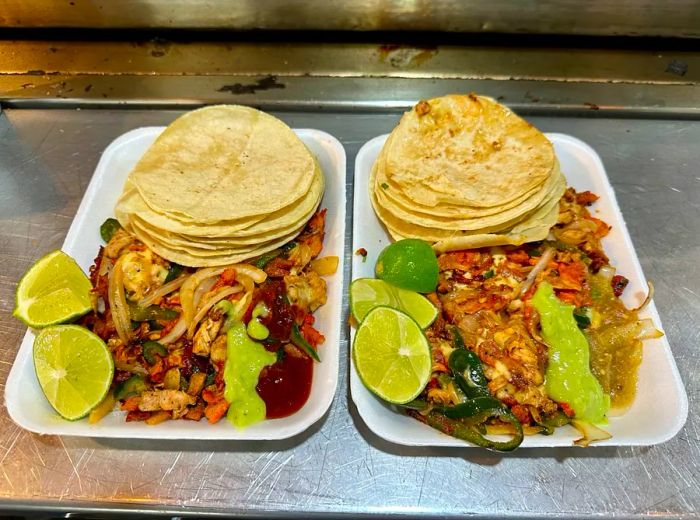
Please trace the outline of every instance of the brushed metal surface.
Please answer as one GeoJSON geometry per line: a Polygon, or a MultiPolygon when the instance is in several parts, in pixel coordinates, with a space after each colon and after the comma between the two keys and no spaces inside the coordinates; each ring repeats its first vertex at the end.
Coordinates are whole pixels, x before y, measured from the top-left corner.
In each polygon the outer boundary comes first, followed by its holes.
{"type": "Polygon", "coordinates": [[[384,110],[406,108],[421,98],[466,91],[486,92],[511,106],[530,112],[641,114],[670,117],[697,117],[700,107],[700,52],[675,48],[616,49],[446,45],[419,46],[372,43],[235,42],[225,41],[204,42],[54,41],[0,41],[0,99],[7,106],[74,106],[89,105],[190,107],[208,103],[241,103],[295,110],[346,109],[384,110]]]}
{"type": "Polygon", "coordinates": [[[245,29],[412,30],[566,34],[682,36],[700,36],[700,10],[694,0],[676,0],[672,2],[657,2],[649,0],[590,0],[584,3],[573,0],[493,0],[489,2],[448,0],[346,0],[329,2],[325,0],[252,0],[233,2],[222,0],[195,0],[174,2],[169,0],[133,0],[117,2],[110,0],[79,0],[60,2],[53,0],[4,0],[0,12],[0,26],[13,27],[168,28],[245,29]]]}
{"type": "MultiPolygon", "coordinates": [[[[389,444],[370,433],[348,400],[347,330],[343,337],[339,386],[330,412],[306,434],[283,442],[156,442],[42,437],[21,430],[10,421],[3,404],[0,408],[0,507],[63,511],[88,510],[100,515],[118,510],[178,514],[201,512],[258,517],[359,516],[433,516],[522,517],[557,516],[572,518],[594,515],[624,518],[657,517],[695,517],[700,507],[700,380],[695,373],[700,359],[698,319],[700,313],[700,175],[697,168],[697,144],[700,140],[700,121],[560,117],[552,114],[530,119],[542,130],[569,133],[591,144],[602,157],[646,275],[655,282],[657,305],[689,396],[690,412],[687,424],[676,438],[661,446],[646,448],[557,449],[522,450],[506,456],[473,449],[406,448],[389,444]]],[[[139,126],[167,124],[180,112],[161,110],[38,110],[9,108],[0,117],[0,392],[25,329],[10,316],[16,280],[37,257],[61,244],[102,150],[119,134],[139,126]]],[[[367,139],[390,130],[400,117],[397,113],[275,112],[291,126],[317,128],[337,135],[349,154],[347,180],[350,207],[355,153],[367,139]]]]}

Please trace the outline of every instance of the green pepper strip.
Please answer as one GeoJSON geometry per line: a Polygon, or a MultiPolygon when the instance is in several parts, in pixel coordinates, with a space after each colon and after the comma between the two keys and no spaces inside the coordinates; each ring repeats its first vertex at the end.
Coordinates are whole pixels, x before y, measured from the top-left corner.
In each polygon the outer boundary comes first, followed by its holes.
{"type": "Polygon", "coordinates": [[[263,269],[271,261],[277,257],[282,253],[282,249],[277,249],[266,253],[262,255],[256,260],[254,264],[256,268],[263,269]]]}
{"type": "Polygon", "coordinates": [[[499,451],[511,451],[517,448],[522,442],[524,436],[521,424],[510,411],[504,411],[499,416],[501,420],[511,423],[515,427],[516,432],[511,440],[505,441],[495,441],[487,438],[476,429],[477,425],[471,425],[456,419],[451,419],[438,411],[431,411],[425,418],[428,425],[448,435],[465,440],[481,447],[499,451]]]}
{"type": "Polygon", "coordinates": [[[161,307],[157,305],[151,305],[145,308],[140,307],[133,303],[129,303],[130,318],[134,321],[140,322],[154,320],[171,321],[179,316],[179,312],[177,310],[168,308],[161,307]]]}
{"type": "Polygon", "coordinates": [[[320,359],[316,351],[306,340],[302,335],[298,326],[295,322],[292,326],[290,337],[290,341],[295,345],[301,349],[306,353],[313,359],[318,362],[320,362],[320,359]]]}
{"type": "Polygon", "coordinates": [[[162,357],[166,357],[168,353],[167,349],[163,345],[156,341],[147,341],[142,344],[142,354],[144,358],[148,363],[152,365],[157,362],[156,355],[162,357]]]}
{"type": "Polygon", "coordinates": [[[466,348],[462,337],[457,327],[452,327],[453,345],[455,349],[449,357],[448,364],[456,382],[467,398],[465,402],[452,406],[435,408],[426,418],[429,424],[443,432],[454,431],[453,435],[481,446],[497,450],[508,451],[514,449],[521,444],[524,436],[521,424],[509,409],[491,395],[487,387],[487,381],[481,361],[476,354],[466,348]],[[487,439],[481,431],[485,422],[491,418],[498,418],[513,425],[517,431],[510,441],[500,442],[487,439]]]}
{"type": "Polygon", "coordinates": [[[146,384],[144,378],[140,375],[133,375],[128,379],[117,385],[114,391],[114,396],[116,400],[122,400],[134,395],[140,395],[146,388],[146,384]]]}
{"type": "Polygon", "coordinates": [[[182,265],[172,262],[171,261],[169,270],[167,275],[163,283],[164,284],[176,279],[183,272],[184,268],[182,265]]]}
{"type": "MultiPolygon", "coordinates": [[[[482,365],[480,360],[476,354],[463,348],[457,347],[450,356],[448,361],[448,365],[453,374],[456,381],[460,388],[469,399],[480,397],[491,397],[487,387],[487,380],[483,371],[482,365]]],[[[455,345],[460,344],[456,340],[455,345]]]]}
{"type": "Polygon", "coordinates": [[[116,232],[122,228],[118,221],[113,218],[109,218],[104,221],[100,227],[100,234],[102,238],[105,242],[109,242],[116,232]]]}

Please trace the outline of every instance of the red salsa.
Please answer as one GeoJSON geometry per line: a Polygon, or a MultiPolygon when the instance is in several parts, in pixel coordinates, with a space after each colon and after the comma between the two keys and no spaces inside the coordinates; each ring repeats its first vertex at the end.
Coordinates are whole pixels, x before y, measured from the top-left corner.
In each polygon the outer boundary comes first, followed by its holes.
{"type": "MultiPolygon", "coordinates": [[[[291,415],[300,409],[308,399],[311,389],[313,369],[313,360],[307,356],[297,351],[291,354],[286,354],[283,359],[263,369],[260,375],[256,391],[266,404],[266,418],[271,419],[285,417],[291,415]]],[[[289,349],[297,349],[290,345],[289,349]]]]}

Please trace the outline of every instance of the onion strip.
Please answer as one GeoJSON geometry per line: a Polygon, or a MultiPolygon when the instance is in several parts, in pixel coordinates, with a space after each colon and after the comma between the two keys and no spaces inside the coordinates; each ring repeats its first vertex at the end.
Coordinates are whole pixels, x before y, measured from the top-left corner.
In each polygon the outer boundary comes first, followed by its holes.
{"type": "MultiPolygon", "coordinates": [[[[186,280],[181,287],[180,294],[181,305],[183,310],[183,315],[187,324],[191,323],[197,310],[197,303],[196,292],[202,282],[210,278],[220,275],[227,269],[235,269],[237,276],[246,276],[252,279],[254,283],[260,284],[266,280],[267,274],[262,270],[250,264],[230,264],[232,265],[199,269],[186,280]]],[[[242,282],[248,291],[248,282],[242,282]]]]}
{"type": "Polygon", "coordinates": [[[206,300],[203,302],[198,311],[189,325],[187,331],[187,337],[191,339],[194,334],[195,329],[199,323],[214,305],[223,299],[231,295],[242,291],[243,289],[241,285],[237,285],[230,287],[226,287],[216,292],[206,300]]]}
{"type": "Polygon", "coordinates": [[[186,322],[182,316],[170,331],[167,335],[159,339],[158,342],[164,345],[167,345],[176,341],[186,332],[187,328],[186,322]]]}
{"type": "Polygon", "coordinates": [[[157,289],[149,295],[144,297],[137,303],[138,307],[144,308],[156,302],[159,298],[163,297],[180,288],[184,284],[188,277],[187,275],[183,275],[165,284],[157,289]]]}
{"type": "Polygon", "coordinates": [[[241,273],[237,275],[237,280],[244,288],[246,292],[252,292],[254,289],[254,281],[251,277],[246,274],[241,273]]]}
{"type": "Polygon", "coordinates": [[[233,268],[237,274],[242,275],[246,275],[253,279],[254,283],[260,284],[264,282],[267,278],[267,274],[262,270],[252,265],[248,264],[234,264],[227,267],[233,268]]]}
{"type": "Polygon", "coordinates": [[[203,281],[197,288],[194,293],[192,303],[194,309],[197,310],[199,309],[200,302],[203,296],[209,292],[214,286],[216,283],[216,278],[210,278],[203,281]]]}
{"type": "Polygon", "coordinates": [[[129,310],[124,292],[122,263],[120,258],[115,264],[109,276],[108,282],[108,297],[109,303],[112,313],[112,317],[118,336],[125,345],[128,345],[131,337],[129,310]]]}
{"type": "Polygon", "coordinates": [[[554,257],[556,250],[553,248],[547,248],[543,253],[538,261],[528,275],[520,291],[519,296],[522,297],[531,287],[535,281],[536,277],[546,268],[548,264],[554,257]]]}
{"type": "Polygon", "coordinates": [[[183,312],[182,314],[186,323],[189,324],[192,320],[196,311],[194,300],[194,294],[201,282],[207,279],[221,274],[226,268],[225,266],[216,268],[207,268],[201,269],[192,274],[183,284],[180,291],[180,300],[183,312]]]}
{"type": "Polygon", "coordinates": [[[647,281],[648,289],[649,289],[646,297],[644,301],[640,306],[635,309],[632,309],[633,312],[637,312],[638,313],[644,310],[649,304],[652,301],[654,293],[654,288],[653,284],[649,281],[647,281]]]}

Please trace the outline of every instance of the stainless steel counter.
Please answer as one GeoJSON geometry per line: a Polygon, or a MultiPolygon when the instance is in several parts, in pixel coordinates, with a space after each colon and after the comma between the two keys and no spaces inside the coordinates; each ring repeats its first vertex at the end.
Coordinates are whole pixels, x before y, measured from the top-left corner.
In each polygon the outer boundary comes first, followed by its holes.
{"type": "MultiPolygon", "coordinates": [[[[358,417],[348,394],[347,329],[341,343],[341,371],[337,394],[329,412],[304,435],[282,442],[171,442],[44,437],[25,432],[11,422],[3,404],[0,408],[0,507],[6,509],[109,512],[134,510],[179,515],[199,512],[260,517],[287,516],[416,516],[537,517],[541,516],[694,517],[700,507],[699,377],[700,344],[700,168],[698,159],[700,122],[692,120],[585,118],[561,117],[534,107],[530,119],[542,130],[569,133],[593,145],[604,161],[646,275],[655,282],[657,305],[690,399],[688,424],[675,439],[661,446],[641,448],[536,449],[501,455],[477,449],[409,448],[391,445],[372,434],[358,417]]],[[[139,126],[167,124],[178,111],[120,109],[6,109],[0,116],[0,386],[2,390],[25,327],[10,317],[15,283],[27,267],[42,254],[60,246],[102,150],[119,134],[139,126]]],[[[313,127],[332,133],[342,141],[348,154],[348,202],[351,206],[355,152],[367,139],[390,130],[398,120],[398,112],[344,112],[275,112],[292,127],[313,127]]]]}

